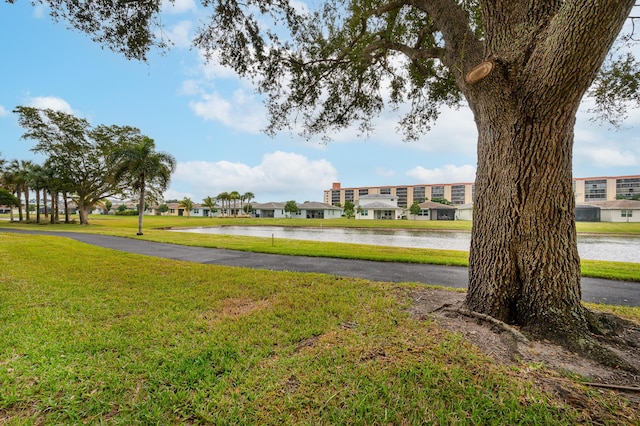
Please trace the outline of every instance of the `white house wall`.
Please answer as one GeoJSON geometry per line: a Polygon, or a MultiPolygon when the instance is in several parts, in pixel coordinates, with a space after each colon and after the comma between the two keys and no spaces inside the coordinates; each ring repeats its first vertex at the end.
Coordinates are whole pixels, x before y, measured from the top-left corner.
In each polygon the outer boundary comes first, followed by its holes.
{"type": "Polygon", "coordinates": [[[640,210],[635,209],[633,210],[624,210],[631,212],[631,217],[622,217],[622,209],[601,209],[601,222],[613,222],[620,223],[633,222],[635,223],[640,222],[640,210]]]}

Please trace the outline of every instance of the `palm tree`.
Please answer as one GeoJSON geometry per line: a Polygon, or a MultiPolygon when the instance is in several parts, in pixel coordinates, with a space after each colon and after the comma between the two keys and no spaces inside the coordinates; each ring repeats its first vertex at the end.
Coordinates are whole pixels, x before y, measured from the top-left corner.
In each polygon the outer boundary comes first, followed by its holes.
{"type": "Polygon", "coordinates": [[[43,198],[45,220],[50,216],[50,221],[52,224],[56,221],[58,214],[58,198],[59,192],[62,187],[62,180],[59,175],[55,166],[51,161],[45,161],[43,168],[44,181],[43,198]],[[47,194],[51,196],[51,202],[50,209],[48,209],[47,194]]]}
{"type": "Polygon", "coordinates": [[[176,159],[171,155],[164,152],[156,152],[154,140],[145,136],[135,142],[127,144],[116,150],[113,154],[113,158],[117,165],[115,175],[116,181],[122,180],[127,182],[128,189],[139,195],[138,222],[138,230],[137,235],[143,235],[142,231],[145,202],[149,192],[156,196],[163,192],[169,184],[171,175],[176,169],[176,159]]]}
{"type": "MultiPolygon", "coordinates": [[[[250,204],[251,200],[255,198],[255,195],[251,192],[246,192],[242,195],[242,199],[247,201],[247,203],[250,207],[250,204]]],[[[243,210],[244,212],[244,209],[243,210]]]]}
{"type": "Polygon", "coordinates": [[[180,201],[178,205],[186,210],[187,217],[189,220],[190,216],[190,213],[194,206],[193,202],[190,198],[186,197],[184,199],[180,201]]]}
{"type": "MultiPolygon", "coordinates": [[[[14,159],[9,165],[4,175],[4,182],[8,185],[11,192],[14,193],[19,200],[21,199],[26,177],[25,168],[25,161],[14,159]]],[[[19,221],[23,220],[22,202],[17,204],[19,221]]],[[[28,194],[27,197],[27,214],[28,216],[28,194]]]]}
{"type": "Polygon", "coordinates": [[[36,223],[40,223],[40,219],[41,191],[45,194],[45,205],[46,203],[46,178],[45,171],[44,167],[38,164],[34,164],[31,168],[29,175],[29,183],[36,196],[36,223]]]}
{"type": "Polygon", "coordinates": [[[219,194],[218,193],[217,199],[221,201],[222,205],[223,215],[228,215],[228,211],[225,207],[225,201],[230,201],[230,197],[228,192],[223,192],[219,194]]]}
{"type": "Polygon", "coordinates": [[[4,186],[4,181],[3,177],[5,169],[6,164],[6,160],[3,158],[1,154],[0,155],[0,188],[3,188],[4,186]]]}
{"type": "Polygon", "coordinates": [[[237,216],[236,200],[240,199],[240,195],[238,191],[232,191],[229,195],[230,200],[233,200],[233,212],[234,216],[237,216]]]}
{"type": "Polygon", "coordinates": [[[209,210],[208,218],[212,216],[212,213],[216,211],[215,204],[216,206],[216,198],[210,197],[212,196],[207,196],[203,201],[203,206],[207,207],[209,210]]]}
{"type": "Polygon", "coordinates": [[[254,193],[250,192],[245,192],[243,196],[247,201],[247,203],[250,203],[252,199],[256,198],[255,197],[254,193]]]}
{"type": "Polygon", "coordinates": [[[24,195],[26,220],[29,221],[30,219],[30,205],[29,198],[30,192],[29,188],[31,183],[31,175],[35,162],[28,160],[21,160],[20,162],[19,179],[21,183],[22,187],[22,192],[24,195]]]}

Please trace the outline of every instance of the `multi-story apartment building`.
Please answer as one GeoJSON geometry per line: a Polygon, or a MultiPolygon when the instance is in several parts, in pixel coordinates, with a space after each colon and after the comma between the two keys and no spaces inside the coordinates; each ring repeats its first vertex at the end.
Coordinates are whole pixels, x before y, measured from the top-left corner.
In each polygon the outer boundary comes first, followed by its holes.
{"type": "Polygon", "coordinates": [[[573,188],[577,203],[587,203],[595,201],[611,201],[622,198],[630,199],[636,196],[640,195],[640,174],[633,176],[601,177],[577,178],[573,178],[573,188]]]}
{"type": "MultiPolygon", "coordinates": [[[[475,187],[474,183],[421,184],[415,185],[385,186],[363,187],[342,188],[340,183],[335,182],[330,190],[324,190],[324,203],[343,206],[346,200],[356,202],[361,196],[371,194],[392,195],[398,198],[398,207],[408,208],[415,201],[419,202],[441,198],[448,200],[454,205],[472,204],[475,187]]],[[[573,178],[573,188],[577,203],[586,203],[594,201],[611,201],[620,198],[631,198],[635,195],[640,194],[640,175],[632,176],[602,177],[573,178]]]]}
{"type": "Polygon", "coordinates": [[[346,200],[355,202],[365,195],[373,195],[375,194],[396,196],[398,207],[406,208],[412,205],[414,201],[421,202],[441,198],[449,200],[452,204],[457,205],[472,203],[475,184],[471,183],[439,184],[435,185],[428,184],[416,185],[390,186],[350,188],[341,188],[341,184],[337,182],[333,184],[331,190],[324,190],[324,202],[328,204],[339,205],[343,206],[346,200]]]}

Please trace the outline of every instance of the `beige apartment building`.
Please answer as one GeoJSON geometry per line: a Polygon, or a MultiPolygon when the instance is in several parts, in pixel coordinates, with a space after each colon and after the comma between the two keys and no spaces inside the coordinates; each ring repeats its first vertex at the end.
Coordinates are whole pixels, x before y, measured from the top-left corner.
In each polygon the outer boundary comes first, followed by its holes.
{"type": "MultiPolygon", "coordinates": [[[[467,183],[427,184],[390,186],[356,187],[342,188],[340,182],[335,182],[330,190],[324,190],[324,203],[343,206],[346,200],[357,202],[361,196],[375,194],[397,196],[398,206],[405,208],[412,205],[414,201],[420,202],[440,198],[446,199],[454,205],[462,205],[472,203],[475,190],[475,183],[467,183]]],[[[573,178],[573,188],[577,203],[586,203],[596,201],[611,201],[621,198],[631,198],[635,195],[640,194],[640,175],[631,176],[601,177],[573,178]]]]}
{"type": "Polygon", "coordinates": [[[573,178],[573,188],[577,203],[587,203],[597,201],[611,201],[624,198],[627,199],[640,195],[640,175],[635,175],[631,176],[603,177],[573,178]]]}
{"type": "Polygon", "coordinates": [[[414,201],[421,202],[441,198],[449,200],[452,204],[457,205],[468,204],[472,202],[475,184],[471,183],[435,184],[430,184],[395,186],[363,187],[349,188],[342,188],[340,182],[333,183],[331,190],[324,190],[324,203],[343,206],[347,199],[355,203],[363,196],[368,195],[388,195],[396,197],[398,207],[405,208],[411,206],[414,201]]]}

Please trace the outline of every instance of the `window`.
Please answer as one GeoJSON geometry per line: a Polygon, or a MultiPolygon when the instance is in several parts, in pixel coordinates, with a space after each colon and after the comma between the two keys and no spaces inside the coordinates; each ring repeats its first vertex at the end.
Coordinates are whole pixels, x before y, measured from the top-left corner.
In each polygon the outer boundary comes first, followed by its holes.
{"type": "Polygon", "coordinates": [[[621,178],[616,180],[616,198],[624,198],[629,199],[640,192],[640,178],[621,178]]]}
{"type": "Polygon", "coordinates": [[[607,196],[606,191],[607,184],[605,179],[599,179],[597,180],[589,180],[585,181],[585,201],[606,200],[607,196]]]}
{"type": "Polygon", "coordinates": [[[431,195],[431,199],[444,198],[444,186],[433,186],[432,188],[431,195]]]}
{"type": "Polygon", "coordinates": [[[340,203],[340,190],[332,190],[331,193],[331,204],[334,205],[339,205],[340,203]]]}
{"type": "Polygon", "coordinates": [[[421,202],[425,200],[426,196],[425,195],[426,193],[424,185],[420,187],[413,187],[413,201],[421,202]]]}
{"type": "Polygon", "coordinates": [[[621,210],[621,217],[625,217],[628,218],[632,217],[632,210],[621,210]]]}
{"type": "Polygon", "coordinates": [[[367,189],[359,189],[358,191],[359,197],[366,195],[370,194],[369,193],[368,187],[367,189]]]}
{"type": "Polygon", "coordinates": [[[353,202],[354,200],[354,190],[352,189],[348,190],[346,190],[344,191],[345,197],[345,201],[348,200],[353,202]]]}
{"type": "Polygon", "coordinates": [[[396,195],[398,198],[398,206],[401,207],[407,207],[407,188],[405,187],[399,187],[397,188],[396,189],[396,195]]]}
{"type": "Polygon", "coordinates": [[[391,193],[391,189],[389,188],[381,188],[380,190],[380,194],[383,195],[390,195],[391,193]]]}
{"type": "Polygon", "coordinates": [[[168,211],[172,214],[176,213],[175,212],[175,208],[174,210],[173,208],[168,211]]]}
{"type": "Polygon", "coordinates": [[[463,185],[453,185],[451,191],[452,189],[451,200],[452,204],[457,205],[459,205],[464,204],[465,200],[465,186],[463,185]]]}
{"type": "Polygon", "coordinates": [[[192,209],[192,212],[195,214],[199,214],[199,209],[192,209]]]}

